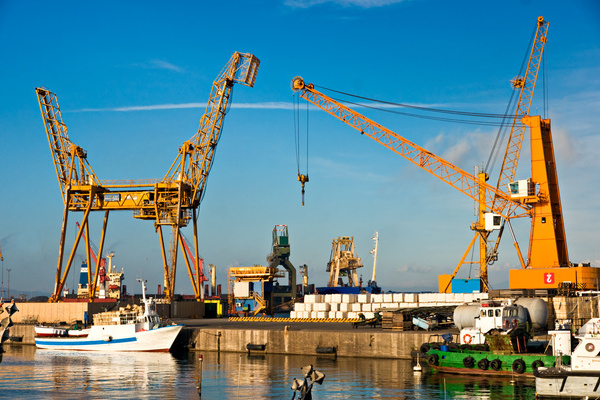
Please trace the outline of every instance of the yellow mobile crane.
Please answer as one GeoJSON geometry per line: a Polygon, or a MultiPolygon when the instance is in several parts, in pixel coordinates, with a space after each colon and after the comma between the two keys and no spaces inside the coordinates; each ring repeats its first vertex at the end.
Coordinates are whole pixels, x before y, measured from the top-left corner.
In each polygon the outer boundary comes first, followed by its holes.
{"type": "Polygon", "coordinates": [[[510,218],[529,216],[531,220],[528,260],[524,262],[517,242],[513,233],[513,238],[522,269],[510,271],[510,288],[558,288],[561,282],[576,282],[588,288],[596,288],[599,269],[584,265],[572,266],[568,260],[558,185],[549,120],[543,120],[538,116],[524,116],[521,121],[530,128],[531,142],[531,179],[512,183],[510,194],[486,183],[488,177],[485,172],[480,172],[477,177],[466,172],[390,130],[382,126],[333,99],[316,90],[313,84],[308,84],[300,77],[295,77],[292,81],[292,89],[299,92],[301,97],[330,114],[442,180],[478,202],[479,206],[479,225],[488,231],[499,229],[502,216],[506,220],[512,233],[510,218]]]}
{"type": "MultiPolygon", "coordinates": [[[[234,83],[253,87],[260,62],[253,54],[234,52],[229,61],[214,82],[205,112],[201,119],[198,131],[192,138],[181,145],[178,155],[165,176],[160,181],[100,181],[88,163],[86,151],[69,140],[66,126],[62,120],[60,109],[56,95],[45,88],[35,88],[64,203],[64,209],[55,285],[50,301],[58,301],[83,232],[89,237],[88,214],[93,211],[105,211],[98,253],[102,254],[109,212],[115,210],[131,210],[134,218],[153,221],[159,236],[164,269],[165,297],[171,301],[174,292],[178,247],[183,245],[180,229],[188,225],[191,218],[193,224],[195,259],[198,260],[197,221],[196,209],[200,205],[220,134],[229,99],[234,83]],[[83,218],[63,273],[63,261],[69,212],[83,212],[83,218]],[[171,226],[170,252],[166,253],[162,230],[163,226],[171,226]]],[[[200,300],[202,293],[200,286],[202,274],[198,263],[192,266],[184,251],[184,256],[196,299],[200,300]]],[[[90,285],[89,300],[94,300],[99,267],[96,262],[94,278],[90,285]]],[[[91,269],[89,240],[86,245],[87,265],[91,269]]],[[[92,270],[87,273],[92,276],[92,270]]]]}

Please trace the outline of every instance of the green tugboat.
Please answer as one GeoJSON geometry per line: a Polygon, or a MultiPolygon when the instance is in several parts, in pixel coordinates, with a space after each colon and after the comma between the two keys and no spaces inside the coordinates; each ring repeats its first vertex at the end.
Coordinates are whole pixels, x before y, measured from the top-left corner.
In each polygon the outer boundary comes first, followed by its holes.
{"type": "MultiPolygon", "coordinates": [[[[531,341],[529,331],[520,327],[506,332],[495,330],[485,335],[486,340],[485,344],[470,345],[453,343],[453,334],[441,335],[443,342],[431,343],[424,343],[419,350],[426,355],[428,365],[441,372],[458,374],[499,375],[520,375],[534,378],[534,372],[540,367],[548,367],[556,364],[556,357],[547,352],[547,343],[531,341]]],[[[570,356],[562,356],[562,364],[569,364],[570,356]]]]}

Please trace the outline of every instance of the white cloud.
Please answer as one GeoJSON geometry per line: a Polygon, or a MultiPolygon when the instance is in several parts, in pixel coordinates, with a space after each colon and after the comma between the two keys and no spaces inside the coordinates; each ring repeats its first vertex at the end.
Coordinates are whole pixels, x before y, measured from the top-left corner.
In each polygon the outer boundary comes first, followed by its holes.
{"type": "MultiPolygon", "coordinates": [[[[177,109],[206,108],[206,103],[182,103],[178,104],[161,104],[141,106],[130,106],[106,108],[89,108],[72,111],[73,112],[121,112],[142,111],[165,110],[177,109]]],[[[274,109],[291,110],[293,106],[293,103],[281,102],[265,102],[261,103],[240,103],[232,104],[230,108],[247,109],[274,109]]]]}
{"type": "Polygon", "coordinates": [[[163,60],[153,60],[150,62],[151,68],[161,69],[165,69],[177,72],[183,72],[183,69],[175,65],[163,60]]]}

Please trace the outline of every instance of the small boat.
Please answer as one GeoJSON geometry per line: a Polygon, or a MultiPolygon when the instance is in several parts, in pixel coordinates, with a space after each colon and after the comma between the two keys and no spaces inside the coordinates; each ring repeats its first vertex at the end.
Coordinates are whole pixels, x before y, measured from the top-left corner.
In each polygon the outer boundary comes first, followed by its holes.
{"type": "Polygon", "coordinates": [[[437,371],[456,374],[502,376],[520,376],[533,378],[535,371],[542,367],[552,365],[556,363],[569,363],[569,355],[551,355],[544,352],[545,347],[543,343],[536,343],[529,340],[528,332],[519,327],[506,332],[497,332],[485,335],[485,344],[472,345],[453,343],[451,339],[446,338],[443,343],[426,343],[421,346],[421,351],[425,353],[428,365],[437,371]]]}
{"type": "Polygon", "coordinates": [[[557,353],[570,354],[570,365],[560,364],[546,368],[539,368],[535,374],[537,395],[546,398],[600,398],[600,318],[592,318],[578,330],[577,338],[579,342],[576,348],[571,353],[571,335],[569,331],[551,331],[554,351],[557,353]]]}
{"type": "Polygon", "coordinates": [[[68,328],[64,327],[58,327],[41,325],[37,325],[33,328],[37,337],[63,337],[68,335],[68,328]]]}
{"type": "Polygon", "coordinates": [[[138,306],[122,308],[117,311],[112,311],[94,314],[94,324],[88,329],[81,329],[77,335],[62,337],[36,337],[35,342],[37,347],[41,349],[88,351],[145,351],[168,352],[184,325],[163,325],[156,310],[156,305],[153,298],[146,299],[145,291],[146,287],[142,281],[143,300],[142,298],[143,308],[138,306]]]}

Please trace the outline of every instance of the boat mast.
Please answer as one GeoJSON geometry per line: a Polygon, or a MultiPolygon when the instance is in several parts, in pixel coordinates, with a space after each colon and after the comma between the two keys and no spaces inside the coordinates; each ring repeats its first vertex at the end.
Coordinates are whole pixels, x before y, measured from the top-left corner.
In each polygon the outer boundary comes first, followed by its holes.
{"type": "Polygon", "coordinates": [[[378,232],[376,231],[374,235],[373,239],[375,243],[375,247],[372,249],[370,253],[373,254],[374,258],[373,270],[372,277],[372,282],[376,282],[376,265],[377,261],[378,241],[378,232]]]}

